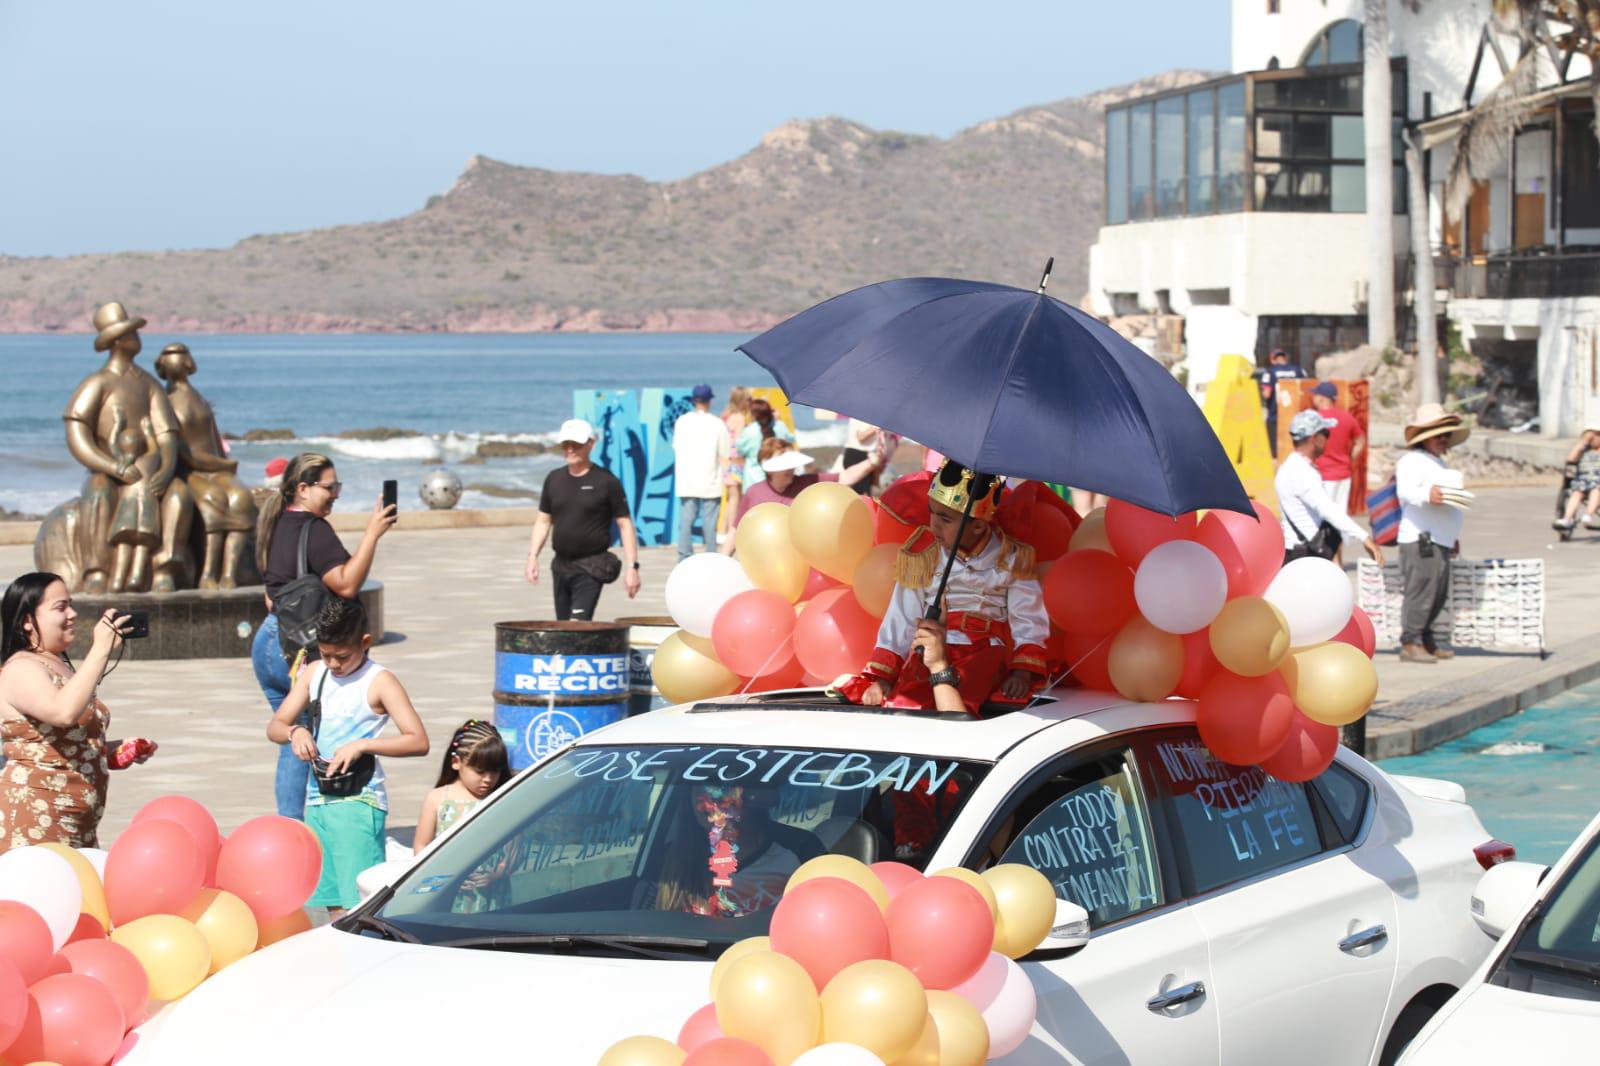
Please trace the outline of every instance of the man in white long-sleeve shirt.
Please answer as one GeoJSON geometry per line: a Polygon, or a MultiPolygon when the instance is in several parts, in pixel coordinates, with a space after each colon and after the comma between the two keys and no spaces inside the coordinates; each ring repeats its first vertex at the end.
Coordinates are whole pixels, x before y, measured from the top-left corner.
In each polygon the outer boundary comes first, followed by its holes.
{"type": "Polygon", "coordinates": [[[1303,547],[1313,539],[1324,522],[1333,526],[1342,538],[1360,542],[1368,554],[1382,566],[1382,552],[1371,536],[1348,516],[1346,509],[1330,496],[1315,461],[1322,453],[1335,422],[1314,410],[1306,410],[1295,414],[1288,431],[1294,449],[1279,467],[1275,480],[1286,552],[1285,560],[1307,554],[1303,547]]]}
{"type": "Polygon", "coordinates": [[[1448,639],[1451,619],[1448,604],[1451,558],[1459,554],[1464,512],[1444,502],[1443,488],[1461,488],[1460,473],[1449,469],[1443,459],[1450,448],[1464,441],[1471,432],[1458,415],[1447,413],[1440,404],[1421,406],[1404,431],[1408,449],[1398,461],[1395,472],[1397,495],[1402,509],[1398,536],[1403,587],[1401,661],[1428,664],[1455,655],[1442,638],[1448,639]]]}

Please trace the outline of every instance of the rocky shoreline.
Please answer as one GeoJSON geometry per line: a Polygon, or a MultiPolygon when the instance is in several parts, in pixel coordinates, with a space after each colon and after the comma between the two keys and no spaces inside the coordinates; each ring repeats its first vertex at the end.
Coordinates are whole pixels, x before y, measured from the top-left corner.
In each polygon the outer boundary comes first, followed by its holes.
{"type": "MultiPolygon", "coordinates": [[[[639,313],[575,307],[553,309],[538,306],[527,308],[481,308],[452,310],[441,316],[416,319],[381,320],[316,313],[239,313],[210,316],[165,315],[160,309],[140,309],[152,332],[181,333],[511,333],[710,332],[761,332],[788,317],[784,313],[688,308],[662,308],[639,313]]],[[[92,335],[82,330],[84,315],[82,307],[50,307],[23,300],[0,301],[0,333],[62,333],[92,335]]]]}

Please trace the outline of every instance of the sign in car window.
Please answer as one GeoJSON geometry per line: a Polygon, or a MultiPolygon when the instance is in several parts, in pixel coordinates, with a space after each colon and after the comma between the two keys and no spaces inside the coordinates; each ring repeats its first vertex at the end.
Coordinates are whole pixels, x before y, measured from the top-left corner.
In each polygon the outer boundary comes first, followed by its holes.
{"type": "Polygon", "coordinates": [[[1153,855],[1143,805],[1125,766],[1119,759],[1115,770],[1096,769],[1086,774],[1065,774],[1052,778],[1018,809],[1018,819],[1029,819],[1007,848],[1001,862],[1021,862],[1043,873],[1055,888],[1058,897],[1085,907],[1095,928],[1153,907],[1160,896],[1156,859],[1153,855]]]}
{"type": "Polygon", "coordinates": [[[1197,894],[1316,855],[1321,849],[1315,818],[1304,785],[1280,781],[1257,767],[1237,767],[1218,761],[1195,735],[1159,740],[1152,745],[1149,767],[1157,791],[1166,798],[1176,823],[1176,845],[1187,857],[1197,894]]]}

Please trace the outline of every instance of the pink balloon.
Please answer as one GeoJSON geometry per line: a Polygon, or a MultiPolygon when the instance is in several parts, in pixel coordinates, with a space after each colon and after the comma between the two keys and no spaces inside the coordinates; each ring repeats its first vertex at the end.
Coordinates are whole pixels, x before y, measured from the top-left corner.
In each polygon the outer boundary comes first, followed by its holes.
{"type": "Polygon", "coordinates": [[[794,647],[803,667],[810,674],[831,680],[843,674],[859,672],[870,656],[876,643],[879,622],[861,607],[850,590],[841,588],[820,593],[801,611],[794,628],[794,647]]]}
{"type": "Polygon", "coordinates": [[[743,1040],[723,1036],[701,1045],[684,1059],[682,1066],[773,1066],[772,1059],[756,1045],[743,1040]]]}
{"type": "Polygon", "coordinates": [[[1302,782],[1310,780],[1326,770],[1333,760],[1339,743],[1339,731],[1336,727],[1315,722],[1296,710],[1293,716],[1287,738],[1274,754],[1260,762],[1260,768],[1280,780],[1288,782],[1302,782]]]}
{"type": "Polygon", "coordinates": [[[950,877],[931,877],[905,887],[890,903],[886,915],[890,944],[890,959],[910,969],[927,989],[949,989],[961,984],[977,972],[991,952],[994,936],[994,921],[987,902],[972,886],[950,877]]]}
{"type": "Polygon", "coordinates": [[[878,905],[863,889],[840,878],[824,877],[806,881],[786,892],[774,910],[769,929],[772,950],[795,960],[807,971],[819,991],[843,968],[855,963],[889,956],[889,931],[878,905]]]}
{"type": "Polygon", "coordinates": [[[130,950],[120,944],[107,940],[95,940],[70,944],[63,948],[60,954],[70,966],[71,972],[98,980],[112,992],[123,1012],[125,1026],[130,1028],[141,1022],[149,995],[149,981],[142,964],[130,950]]]}
{"type": "Polygon", "coordinates": [[[677,1045],[686,1052],[691,1052],[707,1042],[722,1038],[724,1035],[717,1020],[714,1003],[709,1003],[694,1012],[681,1028],[676,1041],[677,1045]]]}
{"type": "Polygon", "coordinates": [[[804,671],[796,656],[791,654],[788,659],[773,670],[759,677],[744,678],[740,686],[740,691],[754,693],[801,687],[804,682],[804,671]]]}
{"type": "Polygon", "coordinates": [[[980,1011],[990,1034],[990,1060],[1003,1057],[1018,1049],[1030,1034],[1037,1013],[1037,1000],[1034,986],[1020,966],[1010,958],[1003,958],[1003,977],[1000,987],[988,1005],[980,1011]]]}
{"type": "Polygon", "coordinates": [[[10,959],[17,967],[25,984],[30,986],[50,972],[51,960],[54,954],[51,933],[45,920],[32,908],[18,901],[0,899],[0,958],[10,959]]]}
{"type": "Polygon", "coordinates": [[[23,1028],[28,1012],[28,988],[16,963],[0,956],[0,1049],[7,1048],[16,1038],[23,1028]]]}
{"type": "Polygon", "coordinates": [[[183,827],[194,841],[206,864],[203,887],[215,887],[216,864],[221,845],[221,837],[215,819],[204,805],[186,796],[170,795],[157,798],[144,805],[134,816],[133,823],[154,819],[172,821],[183,827]]]}
{"type": "Polygon", "coordinates": [[[1253,502],[1256,518],[1224,510],[1212,510],[1198,524],[1194,539],[1217,555],[1227,573],[1229,598],[1245,595],[1262,595],[1281,566],[1284,552],[1284,539],[1278,518],[1263,503],[1253,502]]]}
{"type": "Polygon", "coordinates": [[[130,825],[116,840],[107,856],[104,883],[109,911],[114,927],[151,914],[180,914],[199,892],[205,879],[205,860],[188,829],[177,823],[163,819],[152,819],[130,825]]]}
{"type": "Polygon", "coordinates": [[[712,629],[712,640],[718,659],[729,669],[742,676],[753,677],[769,673],[783,666],[792,655],[792,641],[796,618],[793,606],[781,595],[762,589],[750,589],[729,599],[717,613],[712,629]]]}
{"type": "Polygon", "coordinates": [[[1353,608],[1351,617],[1342,630],[1331,639],[1355,646],[1370,658],[1374,657],[1377,643],[1375,628],[1369,615],[1358,606],[1353,608]]]}
{"type": "Polygon", "coordinates": [[[300,822],[279,815],[265,815],[249,820],[238,828],[224,843],[218,862],[218,886],[246,902],[259,921],[281,917],[303,906],[314,890],[320,877],[322,862],[321,849],[310,829],[300,822]]]}
{"type": "Polygon", "coordinates": [[[891,899],[907,886],[922,880],[924,876],[922,872],[906,864],[892,861],[880,861],[870,865],[870,869],[876,874],[884,885],[891,899]]]}
{"type": "Polygon", "coordinates": [[[1158,513],[1118,499],[1111,499],[1106,507],[1105,522],[1107,536],[1116,554],[1131,568],[1136,568],[1148,552],[1155,547],[1172,540],[1193,539],[1197,526],[1196,514],[1190,512],[1174,517],[1158,513]]]}
{"type": "Polygon", "coordinates": [[[5,1054],[11,1061],[25,1063],[43,1061],[55,1062],[63,1066],[104,1066],[120,1046],[126,1028],[122,1010],[112,992],[100,981],[74,972],[47,977],[31,987],[24,1021],[19,1034],[5,1054]]]}
{"type": "Polygon", "coordinates": [[[998,995],[1005,981],[1007,956],[992,950],[988,957],[974,974],[950,990],[969,1001],[980,1013],[992,1003],[998,995]]]}
{"type": "Polygon", "coordinates": [[[797,602],[807,602],[823,591],[845,587],[843,583],[830,577],[813,567],[809,573],[804,587],[797,602]]]}

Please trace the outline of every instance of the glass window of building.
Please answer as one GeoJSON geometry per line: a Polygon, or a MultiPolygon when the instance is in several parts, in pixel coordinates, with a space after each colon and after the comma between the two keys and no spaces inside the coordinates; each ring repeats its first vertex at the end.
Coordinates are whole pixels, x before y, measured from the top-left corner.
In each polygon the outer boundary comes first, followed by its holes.
{"type": "Polygon", "coordinates": [[[1245,83],[1241,80],[1220,86],[1217,91],[1217,138],[1218,148],[1216,210],[1220,212],[1238,211],[1244,209],[1247,177],[1246,152],[1246,102],[1245,83]]]}
{"type": "Polygon", "coordinates": [[[1145,104],[1129,108],[1130,166],[1129,199],[1129,219],[1134,220],[1145,220],[1153,217],[1154,207],[1152,170],[1153,154],[1153,105],[1145,104]]]}
{"type": "Polygon", "coordinates": [[[1155,113],[1155,142],[1154,146],[1156,213],[1159,217],[1175,217],[1185,214],[1185,97],[1177,94],[1157,101],[1155,113]]]}
{"type": "Polygon", "coordinates": [[[1106,176],[1107,220],[1111,225],[1128,221],[1128,112],[1123,109],[1107,111],[1106,150],[1106,176]]]}
{"type": "Polygon", "coordinates": [[[1214,90],[1206,89],[1187,94],[1187,148],[1188,212],[1192,214],[1207,214],[1215,209],[1216,130],[1215,97],[1214,90]]]}
{"type": "Polygon", "coordinates": [[[1317,66],[1359,63],[1362,59],[1362,26],[1357,20],[1346,19],[1333,22],[1321,32],[1308,47],[1302,59],[1301,66],[1317,66]]]}

